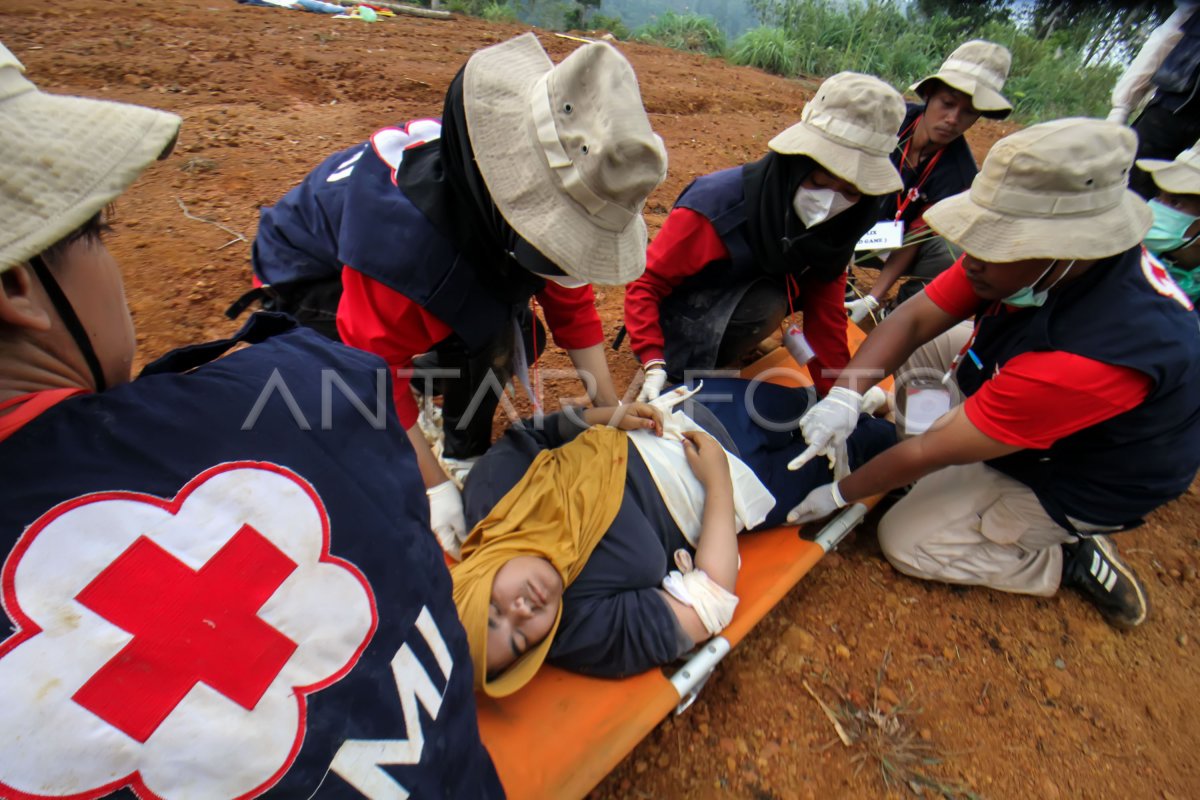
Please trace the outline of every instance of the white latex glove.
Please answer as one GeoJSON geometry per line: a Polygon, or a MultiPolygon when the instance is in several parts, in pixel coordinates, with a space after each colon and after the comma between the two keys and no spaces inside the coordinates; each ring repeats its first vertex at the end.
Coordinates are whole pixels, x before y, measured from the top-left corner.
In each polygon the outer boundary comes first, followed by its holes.
{"type": "Polygon", "coordinates": [[[1107,121],[1114,122],[1124,125],[1126,123],[1128,116],[1128,109],[1120,106],[1116,106],[1111,109],[1107,117],[1107,121]]]}
{"type": "Polygon", "coordinates": [[[848,471],[848,464],[844,464],[845,442],[856,427],[863,399],[859,393],[843,387],[834,387],[825,398],[807,411],[800,419],[799,426],[809,447],[787,465],[789,470],[796,470],[818,455],[826,455],[836,476],[839,470],[848,471]]]}
{"type": "Polygon", "coordinates": [[[870,314],[879,308],[880,304],[876,298],[870,295],[867,295],[853,301],[844,303],[844,307],[849,314],[850,320],[856,324],[860,323],[864,319],[870,314]]]}
{"type": "Polygon", "coordinates": [[[430,516],[431,528],[444,550],[457,561],[461,555],[461,546],[467,536],[466,523],[461,493],[452,481],[447,481],[426,490],[430,506],[430,516]]]}
{"type": "Polygon", "coordinates": [[[860,412],[869,415],[874,415],[877,410],[888,403],[888,395],[886,391],[879,386],[874,386],[865,393],[860,408],[860,412]]]}
{"type": "Polygon", "coordinates": [[[847,503],[842,496],[836,482],[832,482],[813,489],[801,503],[796,506],[788,513],[787,522],[793,524],[803,524],[824,518],[845,507],[847,503]]]}
{"type": "Polygon", "coordinates": [[[659,397],[668,377],[662,365],[653,365],[646,369],[643,383],[636,402],[651,402],[659,397]]]}

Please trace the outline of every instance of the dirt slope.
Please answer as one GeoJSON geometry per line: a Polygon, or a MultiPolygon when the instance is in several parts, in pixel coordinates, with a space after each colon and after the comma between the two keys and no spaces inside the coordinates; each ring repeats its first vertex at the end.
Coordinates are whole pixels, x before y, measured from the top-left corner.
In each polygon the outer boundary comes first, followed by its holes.
{"type": "MultiPolygon", "coordinates": [[[[988,797],[1184,798],[1199,797],[1197,627],[1200,497],[1196,489],[1120,542],[1146,579],[1155,608],[1151,623],[1132,635],[1117,635],[1073,595],[1041,600],[922,584],[899,576],[882,560],[868,525],[840,555],[830,556],[728,660],[688,715],[664,723],[596,790],[596,797],[854,797],[886,795],[877,765],[838,743],[831,725],[801,684],[805,681],[826,701],[871,702],[879,668],[890,656],[880,701],[909,700],[923,711],[908,724],[918,740],[940,750],[944,761],[928,773],[988,797]]],[[[177,346],[232,331],[220,311],[247,285],[249,246],[217,227],[185,218],[180,207],[253,238],[259,206],[273,202],[328,153],[362,139],[383,124],[440,113],[442,90],[470,52],[522,30],[464,18],[447,23],[403,18],[371,26],[295,12],[242,7],[229,0],[2,0],[0,35],[44,88],[166,107],[186,118],[179,148],[119,203],[112,248],[124,268],[143,361],[177,346]]],[[[772,135],[794,121],[812,83],[787,81],[710,59],[639,45],[621,45],[638,70],[651,119],[671,150],[670,176],[647,207],[652,231],[657,229],[675,196],[694,176],[756,158],[772,135]]],[[[622,291],[601,291],[601,310],[610,336],[620,324],[622,291]]],[[[983,122],[969,136],[979,158],[1004,129],[983,122]]],[[[636,364],[627,350],[610,357],[619,386],[633,375],[636,364]]],[[[548,51],[558,60],[577,44],[543,33],[548,51]]],[[[550,395],[580,393],[574,380],[550,381],[550,395]]],[[[549,352],[547,367],[564,367],[566,358],[549,352]]]]}

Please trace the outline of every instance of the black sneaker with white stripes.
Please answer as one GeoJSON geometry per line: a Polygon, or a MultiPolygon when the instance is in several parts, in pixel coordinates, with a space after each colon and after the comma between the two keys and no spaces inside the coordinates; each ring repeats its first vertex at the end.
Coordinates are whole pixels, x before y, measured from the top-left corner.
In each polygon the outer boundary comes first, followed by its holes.
{"type": "Polygon", "coordinates": [[[1065,560],[1063,570],[1062,584],[1078,591],[1094,605],[1111,625],[1123,629],[1132,629],[1143,623],[1150,610],[1144,587],[1130,566],[1122,560],[1115,544],[1106,536],[1097,536],[1063,545],[1065,560]]]}

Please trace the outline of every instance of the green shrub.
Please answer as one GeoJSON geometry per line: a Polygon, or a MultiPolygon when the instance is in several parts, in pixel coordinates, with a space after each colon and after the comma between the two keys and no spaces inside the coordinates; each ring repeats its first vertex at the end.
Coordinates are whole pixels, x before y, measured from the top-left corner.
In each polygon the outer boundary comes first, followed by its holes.
{"type": "Polygon", "coordinates": [[[663,45],[675,49],[717,56],[723,55],[725,48],[725,37],[713,19],[709,17],[693,14],[680,14],[668,11],[652,22],[642,26],[634,32],[634,38],[638,41],[663,45]]]}
{"type": "Polygon", "coordinates": [[[734,44],[729,58],[731,62],[738,65],[755,67],[781,76],[791,76],[795,74],[800,50],[799,42],[789,37],[786,32],[779,28],[769,27],[760,27],[744,33],[734,44]]]}
{"type": "Polygon", "coordinates": [[[480,16],[484,8],[487,4],[484,0],[449,0],[446,4],[446,8],[453,13],[475,16],[480,16]]]}
{"type": "Polygon", "coordinates": [[[490,2],[482,8],[480,15],[484,19],[490,22],[507,23],[515,23],[520,22],[516,9],[512,6],[505,2],[490,2]]]}
{"type": "Polygon", "coordinates": [[[605,31],[612,34],[615,38],[624,40],[630,38],[630,31],[619,16],[613,15],[593,14],[589,19],[587,24],[588,30],[605,31]]]}
{"type": "MultiPolygon", "coordinates": [[[[876,75],[895,86],[905,87],[933,72],[953,49],[970,38],[984,38],[1007,46],[1013,54],[1012,72],[1004,92],[1014,106],[1014,117],[1024,123],[1075,115],[1103,116],[1107,109],[1111,88],[1122,68],[1115,65],[1084,66],[1084,51],[1091,34],[1081,28],[1063,27],[1046,39],[1035,39],[1030,29],[1009,21],[993,20],[973,28],[969,18],[953,18],[943,13],[922,16],[913,6],[893,0],[749,0],[765,24],[783,32],[796,49],[792,75],[797,72],[820,77],[847,70],[876,75]]],[[[734,47],[733,61],[778,71],[750,57],[749,43],[743,49],[744,36],[734,47]]],[[[782,51],[783,47],[759,41],[754,49],[760,53],[782,51]]]]}

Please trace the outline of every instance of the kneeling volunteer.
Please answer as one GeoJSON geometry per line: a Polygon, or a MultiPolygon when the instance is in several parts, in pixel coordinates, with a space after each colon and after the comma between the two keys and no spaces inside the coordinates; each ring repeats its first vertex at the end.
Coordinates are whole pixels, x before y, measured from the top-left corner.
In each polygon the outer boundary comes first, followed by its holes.
{"type": "Polygon", "coordinates": [[[835,445],[855,427],[853,370],[892,372],[913,356],[898,378],[905,383],[917,367],[933,378],[946,372],[967,398],[928,430],[867,463],[837,483],[817,488],[792,514],[798,522],[818,518],[849,502],[916,481],[912,491],[885,516],[879,526],[880,547],[896,568],[913,576],[1048,597],[1064,585],[1081,591],[1113,625],[1132,628],[1145,620],[1148,608],[1144,589],[1107,534],[1138,527],[1146,515],[1186,491],[1200,466],[1200,327],[1187,297],[1160,266],[1146,257],[1140,243],[1151,223],[1151,211],[1127,186],[1136,146],[1134,133],[1114,123],[1069,118],[1033,126],[996,143],[969,191],[939,203],[925,214],[931,228],[966,250],[963,258],[871,333],[836,388],[801,421],[807,440],[819,451],[835,445]]]}
{"type": "Polygon", "coordinates": [[[283,310],[349,344],[382,356],[393,369],[395,408],[415,447],[430,499],[432,528],[447,551],[455,554],[466,532],[459,491],[435,458],[418,425],[418,408],[409,388],[413,368],[435,367],[443,376],[445,451],[450,471],[461,475],[490,444],[494,409],[522,348],[530,361],[546,346],[526,305],[536,295],[557,342],[567,350],[593,401],[609,406],[619,401],[603,353],[603,331],[589,283],[620,285],[639,276],[644,268],[646,232],[641,210],[646,197],[666,175],[666,151],[644,112],[636,76],[626,58],[608,43],[585,44],[555,66],[532,33],[473,53],[447,90],[441,120],[419,120],[377,131],[370,140],[329,157],[274,206],[263,210],[253,254],[255,274],[271,309],[283,310]]]}
{"type": "Polygon", "coordinates": [[[947,58],[938,71],[910,87],[924,102],[920,105],[910,104],[899,134],[899,142],[891,157],[905,185],[901,191],[884,199],[880,220],[902,223],[907,238],[920,241],[890,252],[868,294],[845,305],[856,324],[878,308],[894,283],[904,275],[914,276],[902,286],[897,299],[901,302],[916,294],[931,280],[952,265],[960,253],[941,238],[929,236],[923,212],[937,202],[968,189],[978,170],[965,134],[980,118],[1007,119],[1012,105],[1000,94],[1011,67],[1011,54],[1003,46],[982,40],[972,40],[961,45],[947,58]]]}
{"type": "Polygon", "coordinates": [[[698,178],[684,190],[647,253],[646,273],[626,288],[625,321],[633,351],[646,370],[640,400],[654,399],[668,381],[683,381],[687,372],[734,366],[794,311],[803,311],[804,335],[815,354],[810,370],[819,393],[825,393],[849,358],[844,300],[846,270],[858,240],[878,219],[882,196],[900,190],[902,181],[887,156],[894,148],[905,105],[898,92],[875,77],[846,72],[827,78],[804,108],[801,120],[769,141],[770,152],[760,160],[698,178]]]}
{"type": "Polygon", "coordinates": [[[441,551],[428,531],[427,507],[411,447],[393,412],[380,428],[360,410],[374,407],[380,358],[329,341],[279,314],[257,314],[234,339],[176,350],[130,381],[135,339],[119,267],[104,243],[105,209],[174,142],[180,118],[148,108],[42,93],[21,75],[20,63],[0,44],[0,311],[0,537],[5,638],[0,644],[0,797],[303,798],[321,796],[503,797],[503,791],[477,728],[466,639],[457,618],[441,551]],[[442,706],[417,720],[413,698],[423,684],[435,687],[442,706]],[[338,374],[342,389],[323,398],[322,376],[338,374]],[[408,745],[400,758],[386,753],[398,739],[408,745]],[[241,341],[253,345],[218,359],[241,341]]]}
{"type": "Polygon", "coordinates": [[[1175,281],[1194,303],[1200,299],[1200,143],[1182,152],[1175,160],[1140,159],[1135,163],[1150,176],[1159,193],[1148,203],[1154,215],[1154,224],[1143,240],[1146,247],[1165,267],[1175,281]]]}

